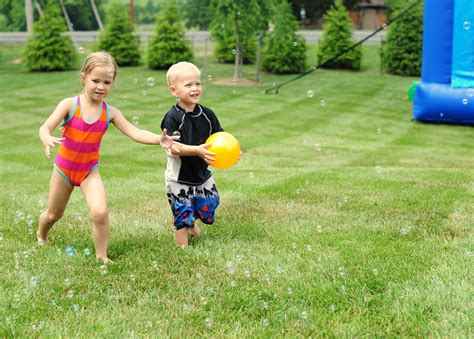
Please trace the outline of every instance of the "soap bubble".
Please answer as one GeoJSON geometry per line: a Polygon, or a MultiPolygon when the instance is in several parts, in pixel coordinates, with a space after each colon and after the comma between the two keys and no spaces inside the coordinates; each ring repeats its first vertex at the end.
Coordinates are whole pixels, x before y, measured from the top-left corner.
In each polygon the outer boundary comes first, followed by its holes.
{"type": "Polygon", "coordinates": [[[314,95],[314,91],[312,90],[308,90],[307,92],[307,96],[310,98],[312,98],[314,95]]]}
{"type": "Polygon", "coordinates": [[[81,46],[78,48],[78,52],[81,54],[84,54],[85,52],[85,48],[81,46]]]}
{"type": "Polygon", "coordinates": [[[149,87],[151,87],[155,86],[155,78],[151,77],[148,77],[146,82],[149,87]]]}
{"type": "Polygon", "coordinates": [[[212,81],[212,76],[210,75],[208,75],[207,78],[208,81],[212,81]]]}
{"type": "Polygon", "coordinates": [[[464,21],[463,24],[463,28],[466,30],[470,30],[471,28],[471,22],[469,21],[464,21]]]}
{"type": "Polygon", "coordinates": [[[69,246],[66,247],[66,254],[69,258],[70,257],[74,256],[76,251],[75,250],[74,246],[69,245],[69,246]]]}
{"type": "Polygon", "coordinates": [[[205,326],[209,328],[212,327],[213,323],[213,319],[209,317],[208,316],[205,320],[205,326]]]}

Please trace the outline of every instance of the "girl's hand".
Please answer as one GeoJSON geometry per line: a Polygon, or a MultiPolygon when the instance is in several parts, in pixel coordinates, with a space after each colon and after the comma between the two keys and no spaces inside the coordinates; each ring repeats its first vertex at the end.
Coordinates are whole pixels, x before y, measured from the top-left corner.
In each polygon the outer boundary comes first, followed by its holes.
{"type": "Polygon", "coordinates": [[[168,149],[169,149],[173,146],[174,142],[174,141],[179,139],[179,136],[168,136],[167,134],[167,130],[165,129],[163,129],[162,134],[160,140],[160,145],[165,148],[168,149]]]}
{"type": "Polygon", "coordinates": [[[208,150],[208,149],[210,146],[210,144],[203,144],[198,146],[197,145],[198,156],[202,158],[208,165],[212,165],[212,164],[215,159],[216,158],[214,158],[216,154],[208,150]]]}
{"type": "Polygon", "coordinates": [[[55,145],[60,144],[66,139],[63,137],[58,138],[56,137],[51,136],[44,142],[45,148],[45,154],[47,158],[50,158],[51,153],[50,151],[51,147],[55,147],[55,145]]]}

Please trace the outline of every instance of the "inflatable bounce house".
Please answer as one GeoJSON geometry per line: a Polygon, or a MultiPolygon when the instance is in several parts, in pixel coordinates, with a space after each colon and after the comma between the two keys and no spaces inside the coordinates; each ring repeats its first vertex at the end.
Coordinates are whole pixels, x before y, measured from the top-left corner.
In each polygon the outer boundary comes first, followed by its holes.
{"type": "Polygon", "coordinates": [[[416,87],[414,97],[414,119],[419,121],[454,124],[474,125],[474,0],[424,0],[424,22],[421,81],[416,87]]]}

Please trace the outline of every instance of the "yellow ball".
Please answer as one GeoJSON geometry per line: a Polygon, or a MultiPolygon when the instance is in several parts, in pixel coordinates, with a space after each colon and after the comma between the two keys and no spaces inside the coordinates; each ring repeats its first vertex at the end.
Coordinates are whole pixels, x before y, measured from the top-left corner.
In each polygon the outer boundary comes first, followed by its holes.
{"type": "Polygon", "coordinates": [[[230,167],[234,165],[238,160],[240,156],[240,147],[239,143],[236,138],[229,133],[225,132],[218,132],[213,134],[206,140],[206,144],[210,144],[208,150],[216,154],[215,156],[215,160],[211,165],[215,167],[221,169],[225,169],[230,167]]]}

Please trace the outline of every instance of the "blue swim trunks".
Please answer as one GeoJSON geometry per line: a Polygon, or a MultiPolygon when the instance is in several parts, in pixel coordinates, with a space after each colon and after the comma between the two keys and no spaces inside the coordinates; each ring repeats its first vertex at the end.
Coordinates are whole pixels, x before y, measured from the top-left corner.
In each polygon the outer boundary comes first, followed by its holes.
{"type": "Polygon", "coordinates": [[[168,199],[174,218],[174,224],[176,231],[185,227],[193,228],[195,220],[199,219],[206,224],[212,224],[214,221],[214,217],[215,211],[219,204],[220,200],[214,179],[211,176],[204,184],[197,186],[191,186],[169,181],[166,182],[166,190],[168,199]]]}

